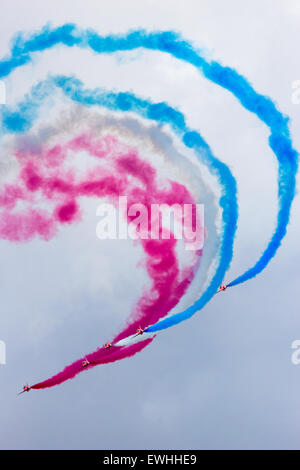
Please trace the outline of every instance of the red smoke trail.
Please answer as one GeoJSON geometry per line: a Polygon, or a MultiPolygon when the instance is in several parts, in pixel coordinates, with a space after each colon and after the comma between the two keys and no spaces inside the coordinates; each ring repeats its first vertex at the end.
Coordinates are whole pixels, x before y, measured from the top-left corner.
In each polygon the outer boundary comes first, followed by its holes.
{"type": "MultiPolygon", "coordinates": [[[[185,204],[194,202],[191,195],[183,185],[170,181],[161,189],[155,169],[139,157],[137,150],[122,143],[114,136],[109,135],[97,139],[90,133],[81,135],[62,145],[57,145],[34,155],[28,149],[17,150],[16,155],[20,165],[20,172],[15,183],[4,186],[0,194],[0,206],[2,210],[0,217],[0,237],[13,241],[28,241],[37,236],[49,241],[57,232],[61,225],[74,223],[81,219],[80,199],[84,197],[109,198],[112,203],[117,203],[119,196],[127,195],[128,207],[136,202],[144,204],[150,212],[150,204],[185,204]],[[65,165],[70,154],[84,151],[95,160],[96,166],[84,172],[75,167],[71,169],[65,165]],[[38,207],[46,201],[47,209],[38,207]],[[23,209],[18,209],[18,204],[22,203],[23,209]]],[[[135,333],[138,327],[145,328],[166,315],[179,301],[194,277],[195,263],[191,267],[180,270],[176,254],[176,241],[171,233],[169,239],[150,240],[140,240],[146,256],[145,266],[152,283],[151,287],[138,302],[125,327],[112,341],[115,342],[135,333]]],[[[132,356],[141,350],[151,342],[152,337],[138,343],[121,347],[101,348],[86,356],[90,364],[87,368],[132,356]]],[[[32,386],[32,388],[47,388],[72,378],[82,371],[83,358],[66,367],[62,372],[49,379],[32,386]]],[[[127,214],[127,223],[134,219],[127,214]]],[[[147,230],[151,231],[151,221],[147,230]]]]}

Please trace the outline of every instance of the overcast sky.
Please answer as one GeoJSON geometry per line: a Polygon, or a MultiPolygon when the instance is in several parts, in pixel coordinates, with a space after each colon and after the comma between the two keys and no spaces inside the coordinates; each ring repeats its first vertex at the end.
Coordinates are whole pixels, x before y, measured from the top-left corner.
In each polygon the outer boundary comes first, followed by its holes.
{"type": "MultiPolygon", "coordinates": [[[[31,392],[16,398],[16,394],[26,382],[36,382],[52,374],[113,336],[138,298],[146,278],[142,271],[136,267],[142,252],[129,243],[101,242],[95,237],[95,204],[87,205],[84,223],[62,232],[49,245],[38,240],[21,246],[0,241],[1,261],[0,294],[1,298],[0,339],[6,342],[8,363],[0,368],[0,449],[117,449],[140,448],[180,449],[299,448],[300,416],[299,405],[300,367],[291,363],[292,341],[300,339],[299,284],[299,217],[300,201],[296,195],[288,233],[276,257],[264,272],[255,279],[217,296],[200,312],[190,320],[161,334],[152,345],[131,359],[95,368],[53,389],[31,392]]],[[[8,105],[23,96],[36,81],[51,73],[75,73],[89,87],[102,86],[110,89],[129,90],[156,101],[166,101],[184,112],[189,126],[201,133],[219,158],[228,163],[238,182],[240,217],[233,262],[226,279],[230,280],[254,263],[265,246],[275,225],[276,207],[276,161],[267,144],[268,131],[257,118],[245,110],[229,93],[206,80],[192,68],[160,53],[149,52],[113,57],[96,57],[88,51],[61,48],[44,53],[31,65],[18,69],[7,83],[8,105]]],[[[169,0],[120,1],[72,0],[32,1],[12,0],[1,7],[0,56],[8,52],[10,38],[19,30],[34,30],[49,22],[55,25],[71,22],[98,30],[101,34],[125,32],[129,29],[175,30],[204,50],[206,55],[236,69],[248,79],[257,91],[270,96],[291,119],[291,130],[296,148],[300,149],[300,105],[291,103],[292,82],[300,79],[300,5],[298,1],[258,1],[187,0],[179,3],[169,0]]]]}

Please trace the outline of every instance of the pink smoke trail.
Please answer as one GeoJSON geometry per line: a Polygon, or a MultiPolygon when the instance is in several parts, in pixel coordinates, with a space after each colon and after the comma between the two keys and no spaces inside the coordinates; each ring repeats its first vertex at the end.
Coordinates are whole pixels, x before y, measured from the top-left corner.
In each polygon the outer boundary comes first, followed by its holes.
{"type": "MultiPolygon", "coordinates": [[[[168,181],[168,185],[161,190],[156,171],[151,165],[140,158],[137,150],[129,147],[112,135],[96,138],[90,133],[84,133],[68,142],[40,151],[38,155],[32,154],[30,150],[20,149],[15,153],[20,165],[20,171],[15,183],[4,186],[0,194],[0,237],[12,241],[22,242],[30,240],[37,236],[47,241],[54,237],[61,225],[77,222],[81,220],[80,199],[86,197],[108,197],[114,204],[120,196],[127,195],[128,205],[140,202],[150,210],[151,204],[179,204],[194,203],[192,196],[184,186],[173,181],[168,181]],[[70,154],[83,151],[95,159],[96,165],[82,177],[82,170],[71,169],[64,166],[70,154]],[[39,205],[47,201],[47,208],[40,209],[39,205]],[[25,208],[17,209],[20,202],[25,208]]],[[[145,266],[152,283],[150,288],[137,303],[124,328],[114,339],[112,344],[135,333],[138,327],[146,328],[166,315],[179,301],[186,291],[192,280],[202,252],[197,252],[197,261],[187,268],[180,269],[176,253],[176,240],[171,233],[170,238],[157,240],[149,239],[140,240],[146,256],[145,266]]],[[[83,358],[76,361],[54,376],[30,387],[37,389],[52,387],[74,377],[85,369],[132,356],[148,345],[154,338],[148,338],[138,343],[121,347],[101,348],[85,356],[91,364],[83,370],[82,364],[83,358]]],[[[126,213],[128,223],[133,219],[126,213]]],[[[149,234],[151,229],[150,221],[149,234]]]]}

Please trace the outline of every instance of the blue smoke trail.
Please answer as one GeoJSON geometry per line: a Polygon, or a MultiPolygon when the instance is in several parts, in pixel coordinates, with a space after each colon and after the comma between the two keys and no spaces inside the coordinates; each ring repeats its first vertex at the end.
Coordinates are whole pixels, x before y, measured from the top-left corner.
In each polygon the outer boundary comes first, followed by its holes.
{"type": "MultiPolygon", "coordinates": [[[[295,181],[298,164],[298,153],[293,149],[288,127],[288,118],[281,113],[269,98],[257,93],[245,78],[240,75],[233,69],[225,67],[214,61],[209,62],[189,43],[185,41],[177,34],[173,32],[158,32],[148,33],[142,30],[136,31],[123,35],[114,35],[102,36],[91,30],[81,30],[72,24],[67,24],[57,28],[44,27],[41,31],[26,38],[21,34],[16,35],[11,52],[11,57],[0,62],[0,78],[8,75],[16,68],[30,62],[32,53],[45,50],[60,44],[70,47],[76,46],[84,48],[89,48],[96,53],[104,53],[108,54],[119,51],[127,51],[141,48],[165,52],[176,58],[194,65],[208,79],[231,92],[247,110],[256,114],[259,119],[269,127],[270,131],[269,144],[276,156],[279,164],[278,177],[278,195],[279,207],[276,228],[267,247],[255,265],[229,284],[231,287],[254,277],[263,270],[274,256],[285,234],[289,219],[291,206],[295,193],[295,181]]],[[[181,321],[191,316],[205,304],[213,294],[211,290],[215,280],[219,275],[225,265],[220,266],[227,257],[222,253],[221,261],[211,284],[199,300],[185,311],[175,315],[160,322],[154,327],[156,331],[161,328],[165,328],[181,321]]],[[[165,105],[158,104],[153,106],[151,119],[162,118],[162,122],[166,122],[170,119],[174,128],[180,129],[180,123],[175,120],[179,116],[178,112],[165,105]]],[[[209,148],[198,133],[187,131],[183,137],[184,144],[194,149],[197,153],[204,148],[209,152],[209,148]]],[[[223,248],[226,242],[231,240],[235,227],[230,229],[230,221],[226,217],[233,212],[229,210],[223,217],[223,223],[229,230],[229,236],[224,232],[223,248]]],[[[120,98],[119,109],[124,111],[128,103],[132,105],[128,94],[123,94],[120,98]]],[[[227,167],[218,166],[214,168],[217,174],[225,170],[225,180],[229,182],[227,167]]],[[[228,200],[225,193],[220,201],[223,211],[227,208],[228,200]]],[[[113,95],[107,97],[108,101],[113,95]]]]}
{"type": "Polygon", "coordinates": [[[286,233],[287,227],[289,222],[291,205],[295,195],[296,185],[296,175],[298,167],[298,154],[292,147],[290,143],[290,139],[277,134],[272,134],[269,139],[270,145],[277,157],[279,162],[279,185],[278,189],[279,209],[277,219],[277,225],[275,230],[267,247],[255,265],[244,273],[228,284],[228,287],[234,286],[244,282],[254,277],[261,272],[275,255],[286,233]]]}
{"type": "MultiPolygon", "coordinates": [[[[193,148],[199,160],[207,165],[211,173],[218,178],[222,193],[219,203],[222,210],[222,225],[221,246],[219,252],[219,264],[208,288],[198,304],[203,306],[211,299],[221,282],[230,264],[233,253],[233,243],[237,225],[238,214],[236,182],[227,165],[215,158],[208,145],[198,132],[191,130],[186,126],[185,119],[182,113],[165,103],[152,103],[151,101],[139,98],[132,93],[113,93],[100,89],[88,90],[83,88],[82,82],[74,77],[54,76],[36,85],[22,103],[21,102],[13,112],[10,108],[5,108],[2,112],[2,132],[19,133],[31,128],[38,115],[38,110],[44,100],[53,93],[57,86],[64,94],[75,102],[87,106],[101,106],[113,111],[132,111],[144,119],[149,119],[160,124],[169,124],[173,131],[188,148],[193,148]]],[[[200,309],[198,307],[193,313],[200,309]]]]}

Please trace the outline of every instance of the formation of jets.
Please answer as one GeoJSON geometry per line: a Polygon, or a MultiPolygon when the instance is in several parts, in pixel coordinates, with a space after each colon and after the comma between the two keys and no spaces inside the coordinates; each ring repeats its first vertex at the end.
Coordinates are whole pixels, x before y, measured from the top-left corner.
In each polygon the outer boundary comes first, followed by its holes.
{"type": "MultiPolygon", "coordinates": [[[[143,334],[145,330],[142,328],[140,326],[133,337],[134,338],[138,336],[143,334]]],[[[91,363],[87,358],[85,358],[82,363],[82,368],[85,368],[92,364],[91,363]]],[[[22,391],[17,395],[20,395],[24,393],[24,392],[28,392],[32,389],[31,388],[28,384],[24,386],[22,391]]],[[[216,293],[223,292],[227,289],[228,286],[224,284],[221,284],[221,285],[216,293]]],[[[105,348],[103,349],[108,349],[112,347],[113,346],[112,343],[108,342],[103,346],[105,348]]]]}

